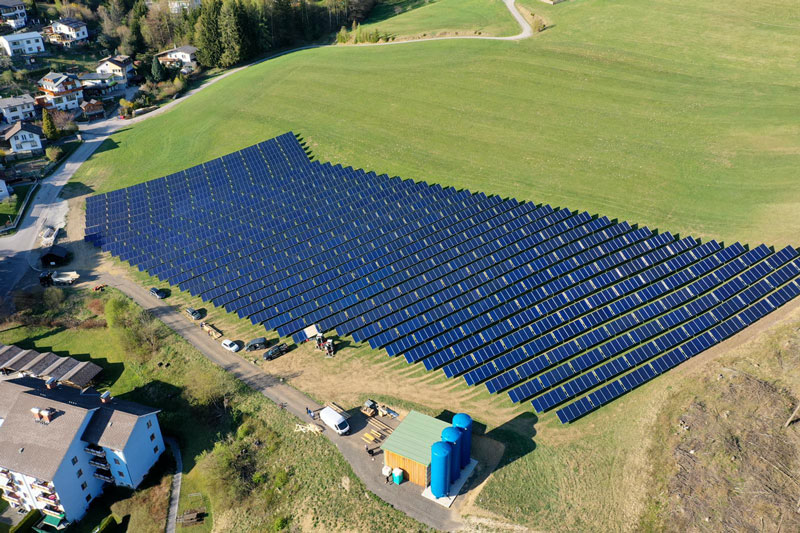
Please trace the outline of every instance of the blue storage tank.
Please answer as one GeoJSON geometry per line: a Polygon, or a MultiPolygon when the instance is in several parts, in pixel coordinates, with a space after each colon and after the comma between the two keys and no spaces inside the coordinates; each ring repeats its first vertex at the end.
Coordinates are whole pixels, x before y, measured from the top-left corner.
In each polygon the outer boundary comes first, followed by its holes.
{"type": "Polygon", "coordinates": [[[463,413],[455,414],[452,422],[454,427],[458,428],[462,431],[460,461],[461,459],[461,468],[465,467],[470,463],[471,453],[472,420],[469,415],[463,413]]]}
{"type": "Polygon", "coordinates": [[[450,443],[440,441],[433,444],[431,448],[431,490],[435,498],[438,498],[449,495],[450,479],[450,474],[452,447],[450,443]]]}
{"type": "Polygon", "coordinates": [[[452,446],[451,459],[451,466],[450,473],[451,483],[456,481],[460,476],[461,466],[462,430],[452,426],[450,427],[444,428],[441,434],[441,440],[450,443],[452,446]]]}

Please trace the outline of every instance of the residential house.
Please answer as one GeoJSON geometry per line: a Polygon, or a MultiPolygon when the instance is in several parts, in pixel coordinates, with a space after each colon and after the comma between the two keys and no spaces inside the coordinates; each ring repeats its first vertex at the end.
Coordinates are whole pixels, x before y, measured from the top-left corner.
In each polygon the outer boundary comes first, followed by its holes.
{"type": "Polygon", "coordinates": [[[25,122],[18,122],[6,131],[3,138],[10,146],[11,152],[15,154],[42,150],[42,139],[44,136],[42,130],[38,127],[25,122]]]}
{"type": "Polygon", "coordinates": [[[2,201],[10,197],[11,192],[8,187],[5,181],[1,179],[0,180],[0,201],[2,201]]]}
{"type": "Polygon", "coordinates": [[[80,106],[86,119],[89,120],[105,117],[105,112],[103,104],[99,101],[95,99],[90,99],[92,100],[84,101],[80,106]]]}
{"type": "Polygon", "coordinates": [[[90,73],[81,73],[77,75],[78,79],[81,83],[83,90],[83,97],[87,99],[95,98],[106,99],[112,99],[115,92],[119,85],[113,74],[92,72],[90,73]]]}
{"type": "Polygon", "coordinates": [[[51,26],[45,27],[43,31],[45,37],[49,43],[67,48],[86,43],[88,39],[88,32],[86,24],[82,21],[72,18],[62,18],[52,23],[51,26]]]}
{"type": "Polygon", "coordinates": [[[113,75],[113,81],[125,87],[131,78],[135,76],[135,71],[132,59],[129,56],[121,55],[111,56],[105,58],[100,61],[96,69],[96,73],[101,74],[109,74],[113,75]]]}
{"type": "Polygon", "coordinates": [[[190,11],[199,8],[201,5],[201,0],[169,0],[168,5],[169,9],[172,14],[179,14],[185,11],[190,11]]]}
{"type": "Polygon", "coordinates": [[[0,45],[7,55],[14,57],[14,56],[35,54],[44,52],[44,44],[41,35],[36,32],[26,32],[22,33],[11,34],[0,37],[0,45]]]}
{"type": "Polygon", "coordinates": [[[49,517],[55,527],[60,528],[83,517],[92,501],[110,485],[136,488],[165,449],[157,417],[158,409],[112,398],[107,392],[101,395],[91,388],[81,390],[30,377],[0,379],[0,479],[1,497],[14,507],[29,510],[36,508],[49,517]]]}
{"type": "Polygon", "coordinates": [[[35,117],[34,106],[34,99],[28,94],[5,98],[0,98],[0,113],[7,123],[11,123],[31,119],[35,117]]]}
{"type": "Polygon", "coordinates": [[[196,64],[196,57],[197,47],[186,45],[159,53],[157,56],[159,61],[166,66],[173,66],[193,68],[196,64]]]}
{"type": "Polygon", "coordinates": [[[83,89],[80,81],[76,76],[61,73],[51,72],[38,81],[39,88],[43,94],[36,97],[37,104],[49,109],[69,110],[78,108],[83,98],[83,89]]]}
{"type": "Polygon", "coordinates": [[[0,22],[10,25],[15,31],[27,25],[27,16],[24,2],[21,0],[0,0],[0,22]]]}

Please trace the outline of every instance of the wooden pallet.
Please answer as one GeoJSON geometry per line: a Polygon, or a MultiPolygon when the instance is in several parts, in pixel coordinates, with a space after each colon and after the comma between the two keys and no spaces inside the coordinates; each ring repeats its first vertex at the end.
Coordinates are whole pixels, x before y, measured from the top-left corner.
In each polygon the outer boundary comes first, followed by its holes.
{"type": "Polygon", "coordinates": [[[352,416],[348,412],[340,406],[334,402],[329,402],[325,405],[338,412],[343,418],[348,419],[352,416]]]}
{"type": "Polygon", "coordinates": [[[380,432],[387,434],[391,434],[393,430],[390,426],[378,419],[374,418],[368,418],[367,423],[371,425],[375,428],[380,432]]]}

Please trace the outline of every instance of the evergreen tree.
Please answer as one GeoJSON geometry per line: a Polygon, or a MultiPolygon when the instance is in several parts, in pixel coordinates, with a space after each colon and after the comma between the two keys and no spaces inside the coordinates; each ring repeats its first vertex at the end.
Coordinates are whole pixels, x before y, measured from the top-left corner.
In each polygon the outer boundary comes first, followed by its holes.
{"type": "Polygon", "coordinates": [[[196,31],[195,42],[198,49],[197,56],[200,63],[208,67],[219,66],[222,53],[220,40],[219,17],[221,6],[221,0],[205,0],[201,7],[201,14],[198,20],[196,31]]]}
{"type": "Polygon", "coordinates": [[[244,15],[242,7],[238,0],[229,0],[223,4],[220,11],[219,20],[220,43],[222,48],[219,65],[226,68],[235,65],[244,59],[244,15]]]}
{"type": "Polygon", "coordinates": [[[164,81],[166,78],[166,73],[164,67],[158,59],[158,57],[154,56],[152,61],[151,74],[153,81],[157,83],[164,81]]]}
{"type": "Polygon", "coordinates": [[[47,109],[44,109],[42,116],[43,122],[42,129],[44,134],[48,140],[56,140],[59,136],[59,132],[54,122],[52,117],[47,109]]]}

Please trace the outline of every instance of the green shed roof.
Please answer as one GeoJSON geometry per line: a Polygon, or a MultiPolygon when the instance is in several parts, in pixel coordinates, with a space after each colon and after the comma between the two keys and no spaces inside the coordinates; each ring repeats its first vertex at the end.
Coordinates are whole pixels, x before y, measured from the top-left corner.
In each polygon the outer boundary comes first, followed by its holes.
{"type": "Polygon", "coordinates": [[[382,450],[391,452],[428,466],[431,461],[431,445],[441,440],[441,434],[443,429],[451,425],[447,423],[412,410],[408,414],[381,446],[382,450]]]}

